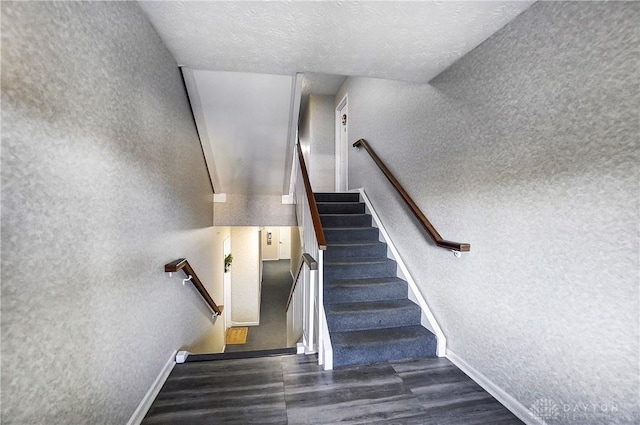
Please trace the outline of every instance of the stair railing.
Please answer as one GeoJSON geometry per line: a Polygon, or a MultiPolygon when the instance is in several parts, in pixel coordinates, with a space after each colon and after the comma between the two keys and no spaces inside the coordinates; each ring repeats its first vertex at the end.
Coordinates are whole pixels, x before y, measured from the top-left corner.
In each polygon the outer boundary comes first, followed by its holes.
{"type": "Polygon", "coordinates": [[[212,312],[212,318],[221,315],[223,311],[223,306],[218,306],[211,297],[201,281],[191,266],[185,258],[181,258],[165,265],[165,272],[173,273],[182,270],[187,277],[188,278],[183,280],[183,284],[189,281],[191,282],[200,294],[207,305],[208,305],[212,312]]]}
{"type": "Polygon", "coordinates": [[[409,207],[414,216],[416,217],[423,227],[433,240],[437,246],[443,248],[451,250],[458,256],[460,252],[465,252],[470,251],[470,244],[466,243],[462,243],[444,240],[426,217],[418,207],[406,191],[393,175],[374,151],[364,139],[360,139],[352,145],[358,149],[361,147],[364,148],[389,181],[398,192],[409,207]]]}
{"type": "Polygon", "coordinates": [[[305,346],[305,352],[318,352],[318,362],[327,369],[332,368],[332,351],[323,304],[323,252],[327,246],[325,236],[323,231],[317,206],[310,181],[302,149],[299,142],[296,145],[298,161],[295,162],[295,192],[296,214],[298,225],[301,229],[301,236],[302,252],[307,253],[317,264],[317,273],[311,273],[316,277],[311,279],[310,284],[313,288],[307,293],[308,297],[301,297],[305,302],[309,302],[309,306],[303,310],[308,317],[304,317],[305,335],[310,335],[315,337],[304,341],[309,346],[305,346]],[[313,344],[317,339],[317,345],[313,344]]]}
{"type": "Polygon", "coordinates": [[[287,314],[287,345],[292,346],[302,338],[305,353],[312,353],[317,352],[317,341],[318,329],[317,316],[317,288],[318,262],[310,255],[306,252],[302,256],[300,266],[293,281],[291,289],[285,310],[287,314]]]}
{"type": "MultiPolygon", "coordinates": [[[[307,201],[308,211],[311,216],[312,225],[315,236],[318,249],[322,250],[326,250],[326,242],[317,206],[311,185],[304,157],[300,143],[296,144],[298,159],[299,166],[298,170],[300,179],[296,179],[296,182],[302,181],[304,186],[304,196],[307,201]]],[[[297,189],[296,192],[296,204],[299,205],[304,204],[298,201],[303,197],[298,198],[298,194],[303,195],[301,190],[299,194],[297,189]]]]}

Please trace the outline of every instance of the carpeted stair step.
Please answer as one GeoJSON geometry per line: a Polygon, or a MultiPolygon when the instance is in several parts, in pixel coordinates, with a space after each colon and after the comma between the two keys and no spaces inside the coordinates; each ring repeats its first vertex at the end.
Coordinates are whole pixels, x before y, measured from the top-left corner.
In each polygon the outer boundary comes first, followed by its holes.
{"type": "Polygon", "coordinates": [[[349,227],[371,227],[371,215],[365,214],[321,214],[320,216],[321,222],[323,227],[334,228],[349,227]]]}
{"type": "Polygon", "coordinates": [[[388,328],[359,331],[337,332],[331,333],[331,340],[333,351],[333,367],[358,364],[369,364],[387,360],[396,360],[427,357],[432,357],[436,355],[436,349],[437,341],[435,335],[420,325],[395,328],[388,328]]]}
{"type": "Polygon", "coordinates": [[[333,367],[357,364],[367,364],[385,361],[435,356],[437,343],[436,337],[420,324],[422,313],[419,306],[408,299],[408,283],[397,276],[397,263],[387,257],[387,245],[380,240],[379,230],[372,226],[372,219],[357,193],[316,193],[315,197],[328,246],[324,253],[324,307],[333,350],[333,367]]]}
{"type": "Polygon", "coordinates": [[[326,240],[329,243],[336,243],[347,242],[351,243],[355,242],[372,241],[379,241],[379,229],[372,227],[339,228],[328,228],[323,228],[323,229],[326,240]]]}
{"type": "Polygon", "coordinates": [[[318,212],[321,214],[365,214],[365,204],[357,202],[349,202],[345,203],[339,202],[317,202],[318,212]]]}
{"type": "Polygon", "coordinates": [[[325,305],[331,304],[376,301],[384,300],[407,299],[408,291],[407,282],[397,277],[386,277],[382,278],[358,279],[342,279],[325,282],[325,286],[324,301],[325,305]]]}
{"type": "Polygon", "coordinates": [[[316,202],[341,202],[345,203],[352,202],[360,202],[360,197],[359,193],[315,193],[314,195],[316,202]]]}
{"type": "Polygon", "coordinates": [[[386,258],[377,259],[359,258],[344,258],[344,259],[333,261],[325,261],[324,280],[329,281],[336,279],[361,278],[390,277],[397,275],[397,266],[394,260],[386,258]]]}
{"type": "Polygon", "coordinates": [[[336,332],[362,330],[381,328],[392,328],[415,325],[420,325],[421,313],[419,306],[407,299],[391,300],[365,302],[331,304],[325,305],[325,309],[328,328],[330,332],[336,332]]]}
{"type": "Polygon", "coordinates": [[[387,247],[385,243],[378,241],[368,242],[332,244],[328,244],[324,254],[324,260],[329,261],[338,260],[344,258],[386,258],[387,254],[387,247]]]}

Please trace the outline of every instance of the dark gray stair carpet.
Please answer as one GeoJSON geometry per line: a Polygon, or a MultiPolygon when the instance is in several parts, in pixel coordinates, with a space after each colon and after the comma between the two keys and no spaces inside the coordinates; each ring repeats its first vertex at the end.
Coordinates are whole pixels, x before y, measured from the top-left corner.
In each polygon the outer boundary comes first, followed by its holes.
{"type": "Polygon", "coordinates": [[[344,214],[348,213],[359,214],[365,214],[365,204],[358,202],[317,202],[318,210],[320,214],[344,214]]]}
{"type": "Polygon", "coordinates": [[[436,356],[436,337],[421,325],[421,312],[419,306],[409,300],[407,282],[397,277],[397,264],[387,257],[387,245],[379,240],[379,230],[372,226],[371,216],[365,213],[365,205],[359,201],[359,193],[316,193],[315,196],[327,243],[327,249],[324,254],[324,297],[325,311],[333,348],[334,367],[431,356],[436,356]]]}
{"type": "Polygon", "coordinates": [[[346,258],[363,257],[382,257],[386,256],[387,250],[386,244],[378,241],[361,241],[363,242],[351,243],[331,243],[331,250],[327,250],[324,255],[325,261],[330,260],[338,260],[346,258]]]}
{"type": "Polygon", "coordinates": [[[378,229],[373,227],[337,228],[328,228],[323,226],[323,229],[327,243],[342,243],[369,242],[374,242],[378,241],[379,233],[378,229]]]}

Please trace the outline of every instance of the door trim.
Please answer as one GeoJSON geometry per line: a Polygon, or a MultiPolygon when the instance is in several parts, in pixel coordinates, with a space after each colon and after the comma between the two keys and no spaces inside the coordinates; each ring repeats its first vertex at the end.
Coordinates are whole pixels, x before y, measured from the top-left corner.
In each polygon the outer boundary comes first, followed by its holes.
{"type": "Polygon", "coordinates": [[[349,118],[347,117],[346,131],[345,138],[345,143],[341,143],[341,116],[344,110],[348,114],[348,93],[346,93],[335,109],[335,156],[336,160],[335,165],[335,188],[337,192],[348,190],[348,132],[349,118]],[[345,165],[343,170],[342,165],[343,161],[345,165]]]}

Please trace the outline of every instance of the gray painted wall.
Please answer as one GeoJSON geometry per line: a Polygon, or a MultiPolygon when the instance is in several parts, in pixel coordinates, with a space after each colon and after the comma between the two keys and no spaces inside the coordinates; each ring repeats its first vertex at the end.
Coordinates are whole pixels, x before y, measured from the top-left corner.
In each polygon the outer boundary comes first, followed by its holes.
{"type": "Polygon", "coordinates": [[[639,234],[638,59],[640,3],[539,2],[427,85],[350,77],[335,98],[336,103],[348,92],[351,142],[365,137],[446,239],[471,243],[472,251],[459,259],[434,245],[422,231],[365,152],[349,152],[350,187],[364,187],[448,337],[450,349],[530,409],[540,399],[549,399],[561,409],[552,424],[638,423],[639,337],[639,234]]]}
{"type": "Polygon", "coordinates": [[[199,142],[177,65],[136,3],[2,2],[2,304],[2,424],[125,424],[173,352],[181,347],[204,346],[203,336],[212,328],[208,309],[191,286],[181,286],[181,276],[167,277],[162,265],[179,257],[187,257],[204,282],[212,282],[212,194],[199,142]]]}
{"type": "Polygon", "coordinates": [[[282,196],[258,195],[226,194],[226,203],[214,203],[215,215],[215,226],[296,226],[295,206],[290,204],[282,204],[282,196]]]}
{"type": "Polygon", "coordinates": [[[335,113],[334,96],[326,95],[317,95],[311,94],[304,114],[302,118],[299,132],[300,142],[305,149],[305,160],[308,169],[309,177],[314,192],[326,191],[331,192],[335,190],[335,128],[334,120],[335,113]]]}

